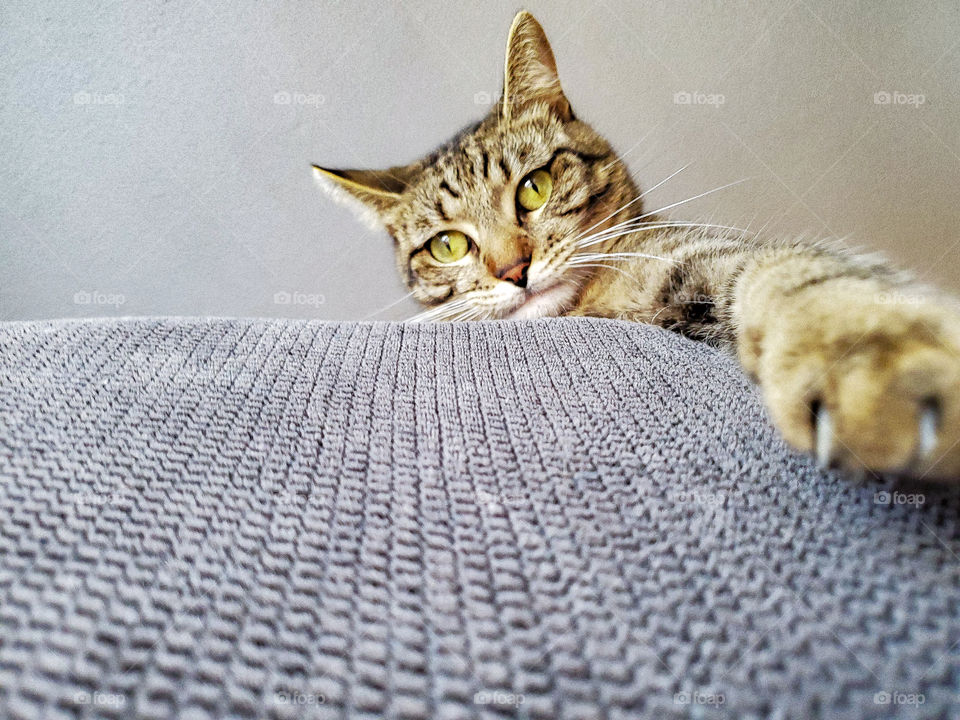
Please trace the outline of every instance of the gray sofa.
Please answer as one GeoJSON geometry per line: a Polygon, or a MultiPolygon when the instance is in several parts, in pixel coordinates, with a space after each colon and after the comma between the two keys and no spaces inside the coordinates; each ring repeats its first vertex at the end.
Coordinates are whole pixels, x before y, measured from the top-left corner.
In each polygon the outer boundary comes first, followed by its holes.
{"type": "Polygon", "coordinates": [[[960,504],[957,490],[861,484],[821,471],[783,445],[734,361],[708,348],[652,328],[594,319],[431,325],[168,319],[0,324],[0,718],[665,718],[960,717],[960,504]]]}

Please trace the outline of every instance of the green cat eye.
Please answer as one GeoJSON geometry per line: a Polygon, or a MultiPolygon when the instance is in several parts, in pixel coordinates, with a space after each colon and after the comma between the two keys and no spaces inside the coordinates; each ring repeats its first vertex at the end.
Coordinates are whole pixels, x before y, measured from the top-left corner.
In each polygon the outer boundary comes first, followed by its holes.
{"type": "Polygon", "coordinates": [[[429,250],[434,259],[442,263],[452,263],[464,257],[469,250],[470,242],[468,238],[464,233],[457,231],[444,231],[433,237],[429,243],[429,250]]]}
{"type": "Polygon", "coordinates": [[[530,173],[521,181],[517,191],[517,202],[520,207],[528,211],[537,210],[545,204],[549,198],[552,190],[552,178],[549,172],[543,169],[539,169],[530,173]]]}

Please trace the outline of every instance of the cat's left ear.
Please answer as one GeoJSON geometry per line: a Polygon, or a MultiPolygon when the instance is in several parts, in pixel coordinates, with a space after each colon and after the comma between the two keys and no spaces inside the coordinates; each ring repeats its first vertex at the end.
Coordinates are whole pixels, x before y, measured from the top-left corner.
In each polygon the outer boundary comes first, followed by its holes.
{"type": "Polygon", "coordinates": [[[520,108],[535,102],[544,102],[563,122],[574,118],[570,105],[561,88],[554,56],[544,31],[535,18],[528,11],[521,11],[515,17],[508,36],[505,66],[504,88],[500,109],[502,119],[507,120],[520,108]]]}
{"type": "Polygon", "coordinates": [[[396,204],[416,172],[416,166],[399,166],[384,170],[331,169],[313,165],[314,175],[320,185],[333,199],[350,207],[369,225],[374,228],[383,227],[385,217],[396,204]]]}

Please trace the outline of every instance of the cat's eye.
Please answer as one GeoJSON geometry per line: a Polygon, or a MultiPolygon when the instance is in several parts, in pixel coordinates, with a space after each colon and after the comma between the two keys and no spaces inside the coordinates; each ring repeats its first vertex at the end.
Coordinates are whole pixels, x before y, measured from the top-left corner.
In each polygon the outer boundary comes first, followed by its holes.
{"type": "Polygon", "coordinates": [[[444,231],[434,236],[430,241],[428,247],[433,258],[442,263],[452,263],[464,257],[469,250],[470,240],[464,233],[457,231],[444,231]]]}
{"type": "Polygon", "coordinates": [[[549,199],[552,189],[552,178],[549,172],[543,169],[537,169],[525,176],[519,185],[517,192],[517,204],[526,211],[534,211],[542,207],[549,199]]]}

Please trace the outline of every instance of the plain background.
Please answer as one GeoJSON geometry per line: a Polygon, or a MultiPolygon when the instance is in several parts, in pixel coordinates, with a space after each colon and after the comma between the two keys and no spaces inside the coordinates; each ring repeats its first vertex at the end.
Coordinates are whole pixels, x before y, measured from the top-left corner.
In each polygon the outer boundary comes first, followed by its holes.
{"type": "MultiPolygon", "coordinates": [[[[107,315],[197,315],[399,319],[416,311],[409,299],[376,314],[403,295],[386,234],[366,230],[347,210],[332,204],[314,187],[309,163],[367,167],[409,162],[481,116],[500,91],[505,36],[518,5],[512,2],[362,4],[343,1],[60,2],[7,2],[0,5],[0,152],[0,319],[20,319],[107,315]]],[[[688,169],[650,195],[650,210],[744,178],[745,183],[673,209],[673,218],[704,219],[779,233],[848,237],[852,243],[884,251],[928,280],[959,290],[960,216],[960,3],[813,0],[593,3],[527,2],[553,43],[565,89],[577,114],[608,136],[646,188],[688,163],[688,169]]]]}

